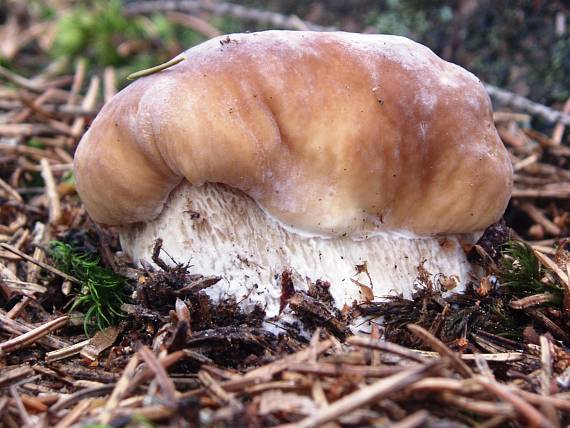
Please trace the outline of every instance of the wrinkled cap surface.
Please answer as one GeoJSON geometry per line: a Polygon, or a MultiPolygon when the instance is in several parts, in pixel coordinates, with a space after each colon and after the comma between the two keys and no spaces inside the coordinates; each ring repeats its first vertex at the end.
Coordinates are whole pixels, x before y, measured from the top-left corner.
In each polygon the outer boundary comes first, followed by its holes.
{"type": "Polygon", "coordinates": [[[159,215],[170,192],[184,179],[196,186],[207,182],[227,184],[246,193],[280,223],[312,234],[364,236],[377,231],[393,231],[418,235],[459,234],[480,231],[501,217],[511,194],[512,169],[509,157],[494,127],[490,101],[481,83],[469,72],[436,56],[431,50],[405,38],[395,36],[281,31],[269,31],[215,38],[180,54],[186,59],[171,68],[137,80],[114,97],[102,110],[78,146],[74,164],[78,190],[90,216],[99,223],[115,225],[149,221],[159,215]]]}

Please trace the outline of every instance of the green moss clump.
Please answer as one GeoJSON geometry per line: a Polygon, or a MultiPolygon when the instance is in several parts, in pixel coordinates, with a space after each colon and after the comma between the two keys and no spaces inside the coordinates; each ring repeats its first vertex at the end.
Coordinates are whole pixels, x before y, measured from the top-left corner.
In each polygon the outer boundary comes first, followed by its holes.
{"type": "Polygon", "coordinates": [[[99,260],[91,254],[78,252],[69,245],[59,241],[51,241],[50,246],[50,255],[60,270],[80,280],[80,289],[76,291],[69,311],[77,310],[85,312],[84,326],[87,336],[94,329],[101,330],[109,326],[116,324],[123,315],[121,305],[126,301],[125,286],[125,280],[110,270],[101,266],[99,260]]]}
{"type": "Polygon", "coordinates": [[[508,293],[516,298],[522,298],[542,293],[551,293],[555,298],[550,302],[558,306],[562,304],[564,292],[564,288],[559,284],[554,281],[543,280],[546,273],[541,266],[540,262],[531,247],[521,241],[510,241],[505,246],[503,250],[498,274],[502,287],[506,288],[508,293]]]}

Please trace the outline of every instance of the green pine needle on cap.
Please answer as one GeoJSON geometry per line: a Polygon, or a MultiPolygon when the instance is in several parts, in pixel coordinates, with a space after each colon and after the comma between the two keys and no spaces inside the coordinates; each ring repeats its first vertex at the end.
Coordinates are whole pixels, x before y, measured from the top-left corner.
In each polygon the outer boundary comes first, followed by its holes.
{"type": "Polygon", "coordinates": [[[127,76],[127,80],[133,80],[153,74],[161,71],[171,67],[185,60],[185,57],[177,57],[165,63],[146,69],[138,71],[127,76]]]}

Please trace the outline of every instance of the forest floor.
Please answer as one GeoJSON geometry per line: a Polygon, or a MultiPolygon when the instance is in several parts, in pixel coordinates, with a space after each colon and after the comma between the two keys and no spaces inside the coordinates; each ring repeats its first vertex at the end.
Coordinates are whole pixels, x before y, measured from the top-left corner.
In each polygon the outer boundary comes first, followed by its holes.
{"type": "MultiPolygon", "coordinates": [[[[31,6],[1,10],[0,121],[0,425],[8,427],[133,426],[287,426],[292,427],[415,426],[567,426],[570,420],[570,141],[564,120],[548,122],[548,115],[562,105],[545,106],[546,116],[535,117],[541,110],[503,107],[495,112],[496,127],[512,158],[515,174],[513,195],[503,223],[492,226],[474,247],[466,249],[470,260],[484,272],[464,293],[444,297],[442,284],[419,264],[413,301],[394,296],[382,302],[367,301],[336,317],[326,300],[327,286],[317,281],[306,294],[286,287],[288,304],[298,314],[309,337],[298,334],[274,335],[262,328],[263,310],[245,314],[233,300],[213,304],[202,291],[219,279],[203,276],[184,265],[156,270],[136,268],[121,256],[116,230],[99,227],[89,219],[75,191],[72,169],[73,150],[101,106],[116,93],[127,70],[111,65],[100,70],[85,59],[66,66],[52,56],[51,46],[61,37],[61,22],[46,17],[31,6]],[[370,333],[353,334],[348,326],[355,317],[365,317],[372,325],[370,333]]],[[[207,36],[215,35],[218,12],[208,10],[195,14],[177,12],[169,18],[207,36]]],[[[140,49],[131,39],[115,44],[117,50],[140,49]]],[[[295,17],[283,17],[298,26],[308,25],[295,17]]],[[[147,49],[157,49],[152,39],[143,40],[147,49]]],[[[249,19],[259,19],[255,9],[247,9],[249,19]]],[[[154,21],[158,31],[169,32],[154,21]]],[[[127,26],[124,34],[137,30],[127,26]]]]}

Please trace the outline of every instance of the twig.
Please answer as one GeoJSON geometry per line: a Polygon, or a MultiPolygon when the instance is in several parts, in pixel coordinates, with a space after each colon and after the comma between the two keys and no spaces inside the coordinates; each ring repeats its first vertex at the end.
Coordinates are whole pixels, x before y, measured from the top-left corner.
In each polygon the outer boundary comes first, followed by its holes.
{"type": "Polygon", "coordinates": [[[241,403],[235,399],[233,395],[224,390],[222,386],[212,378],[210,374],[203,370],[198,373],[198,378],[207,390],[223,405],[228,405],[235,410],[239,410],[243,407],[241,403]]]}
{"type": "Polygon", "coordinates": [[[166,13],[166,17],[171,21],[178,24],[183,25],[210,38],[216,37],[222,34],[218,29],[206,21],[196,16],[191,15],[174,11],[166,13]]]}
{"type": "Polygon", "coordinates": [[[32,421],[29,415],[26,410],[21,398],[15,386],[10,386],[10,392],[18,410],[19,415],[22,422],[26,427],[32,427],[32,421]]]}
{"type": "Polygon", "coordinates": [[[50,125],[37,123],[14,123],[10,124],[0,124],[0,135],[11,137],[37,136],[44,135],[64,135],[68,136],[71,134],[61,129],[56,129],[50,125]]]}
{"type": "Polygon", "coordinates": [[[4,243],[0,243],[0,247],[4,248],[6,250],[15,254],[20,257],[45,269],[65,279],[80,285],[82,283],[78,279],[59,270],[26,254],[8,244],[4,243]]]}
{"type": "Polygon", "coordinates": [[[41,174],[44,180],[46,192],[46,196],[48,200],[49,214],[49,222],[53,225],[59,224],[62,215],[61,206],[56,184],[49,164],[46,158],[41,158],[40,164],[42,172],[41,174]]]}
{"type": "Polygon", "coordinates": [[[75,423],[85,412],[91,405],[92,399],[88,398],[81,401],[70,411],[56,424],[54,428],[65,428],[69,427],[75,423]]]}
{"type": "Polygon", "coordinates": [[[131,381],[135,375],[135,371],[139,363],[139,358],[137,353],[130,360],[125,368],[121,377],[114,388],[112,393],[104,407],[99,420],[102,425],[106,425],[110,422],[114,409],[116,408],[127,392],[131,381]]]}
{"type": "Polygon", "coordinates": [[[21,76],[2,66],[0,66],[0,76],[10,81],[18,86],[22,87],[29,90],[37,92],[41,92],[43,89],[43,85],[21,76]]]}
{"type": "MultiPolygon", "coordinates": [[[[178,351],[159,358],[159,362],[165,369],[171,366],[177,362],[184,357],[184,351],[178,351]]],[[[134,388],[152,377],[153,372],[148,366],[144,366],[136,375],[131,383],[131,388],[134,388]]]]}
{"type": "Polygon", "coordinates": [[[63,397],[50,407],[50,412],[56,412],[66,408],[87,398],[96,397],[106,395],[111,392],[114,388],[116,384],[107,384],[103,385],[82,389],[68,396],[63,397]]]}
{"type": "Polygon", "coordinates": [[[148,347],[144,346],[139,350],[140,356],[155,374],[157,381],[161,388],[162,392],[172,408],[175,408],[176,398],[176,390],[174,385],[164,368],[156,357],[148,347]]]}
{"type": "Polygon", "coordinates": [[[526,124],[530,123],[531,117],[530,115],[522,113],[517,113],[509,112],[499,111],[493,113],[493,119],[495,123],[504,122],[508,122],[512,121],[519,122],[526,124]]]}
{"type": "Polygon", "coordinates": [[[470,367],[466,365],[456,353],[452,351],[442,342],[426,330],[419,326],[414,324],[408,324],[407,328],[415,335],[419,338],[426,344],[439,353],[442,357],[446,357],[450,359],[453,366],[462,376],[467,378],[474,376],[474,374],[470,367]]]}
{"type": "Polygon", "coordinates": [[[85,340],[64,348],[53,351],[46,353],[45,360],[47,363],[63,359],[78,354],[85,346],[89,344],[90,339],[85,340]]]}
{"type": "MultiPolygon", "coordinates": [[[[96,104],[99,92],[100,80],[98,76],[93,76],[90,81],[89,87],[83,100],[80,106],[84,109],[93,109],[96,104]]],[[[72,136],[75,138],[79,138],[82,134],[84,129],[85,123],[85,117],[77,117],[74,121],[71,127],[72,136]]]]}
{"type": "Polygon", "coordinates": [[[0,178],[0,188],[1,188],[13,199],[18,202],[22,202],[23,200],[20,194],[13,189],[10,185],[0,178]]]}
{"type": "MultiPolygon", "coordinates": [[[[541,363],[542,367],[540,381],[541,382],[540,389],[541,395],[548,397],[551,393],[552,369],[552,358],[550,350],[550,344],[548,340],[545,336],[540,336],[541,356],[541,363]]],[[[555,407],[550,403],[548,402],[541,405],[544,414],[554,423],[559,419],[555,407]]]]}
{"type": "Polygon", "coordinates": [[[69,316],[63,316],[46,323],[15,338],[0,344],[0,355],[5,355],[35,342],[40,338],[57,329],[65,325],[69,320],[69,316]]]}
{"type": "Polygon", "coordinates": [[[77,63],[70,91],[67,97],[67,106],[75,106],[78,102],[78,96],[84,81],[85,76],[86,72],[86,60],[82,57],[77,63]]]}
{"type": "Polygon", "coordinates": [[[569,276],[556,265],[556,263],[536,249],[533,249],[533,251],[536,256],[543,265],[554,272],[559,278],[565,286],[568,292],[570,292],[570,281],[569,276]]]}
{"type": "Polygon", "coordinates": [[[311,363],[305,362],[303,363],[290,363],[287,369],[287,372],[309,373],[333,377],[334,376],[347,376],[351,375],[362,376],[366,378],[371,378],[386,377],[400,372],[404,370],[404,366],[365,366],[359,365],[337,364],[325,363],[321,362],[317,363],[311,363]]]}
{"type": "Polygon", "coordinates": [[[532,101],[526,98],[489,84],[484,84],[486,89],[490,96],[502,104],[541,118],[551,123],[560,123],[566,126],[570,125],[570,116],[561,112],[557,111],[545,106],[532,101]]]}
{"type": "Polygon", "coordinates": [[[288,365],[292,363],[306,361],[315,351],[319,355],[327,350],[332,346],[333,342],[329,339],[318,343],[316,350],[304,349],[294,354],[289,355],[281,359],[269,364],[252,370],[246,373],[241,379],[237,379],[236,382],[249,379],[264,380],[270,380],[275,374],[287,369],[288,365]]]}
{"type": "Polygon", "coordinates": [[[535,205],[526,202],[521,204],[520,204],[519,208],[527,214],[530,218],[543,227],[545,231],[554,236],[560,236],[561,232],[560,228],[544,215],[535,205]]]}
{"type": "MultiPolygon", "coordinates": [[[[65,104],[44,104],[42,107],[45,112],[51,115],[76,116],[95,116],[99,109],[97,108],[87,109],[80,106],[69,105],[65,104]]],[[[0,101],[0,109],[11,110],[16,110],[24,107],[20,101],[0,101]]]]}
{"type": "Polygon", "coordinates": [[[149,1],[132,3],[125,6],[125,11],[127,15],[132,15],[159,12],[168,12],[172,11],[189,12],[206,11],[218,15],[227,15],[241,19],[251,20],[273,26],[279,28],[297,30],[330,31],[335,31],[336,27],[326,27],[303,21],[293,14],[289,16],[273,12],[246,7],[241,5],[224,2],[211,2],[195,0],[186,0],[168,1],[161,0],[157,1],[149,1]]]}
{"type": "Polygon", "coordinates": [[[530,188],[514,188],[512,192],[512,198],[543,198],[562,199],[566,199],[570,198],[570,186],[563,184],[558,189],[540,188],[536,189],[530,188]]]}
{"type": "Polygon", "coordinates": [[[536,294],[519,299],[513,300],[508,305],[514,309],[520,310],[540,305],[546,303],[550,302],[554,302],[558,299],[554,294],[546,292],[547,293],[536,294]]]}
{"type": "MultiPolygon", "coordinates": [[[[34,226],[34,234],[33,243],[35,247],[33,254],[34,259],[44,261],[45,259],[45,252],[42,247],[44,245],[47,235],[47,229],[43,223],[37,222],[34,226]]],[[[27,306],[32,297],[24,296],[24,298],[10,309],[7,315],[10,318],[15,319],[20,313],[27,306]]],[[[28,262],[26,280],[27,283],[35,283],[41,269],[35,264],[28,262]]]]}
{"type": "MultiPolygon", "coordinates": [[[[564,134],[566,124],[565,124],[561,122],[557,123],[553,131],[551,139],[554,145],[560,145],[564,134]]],[[[564,105],[562,112],[567,115],[569,115],[570,113],[570,98],[568,98],[564,105]]]]}
{"type": "Polygon", "coordinates": [[[345,396],[327,407],[295,424],[290,425],[293,428],[314,428],[319,427],[371,402],[376,401],[389,394],[395,393],[403,389],[426,376],[426,375],[442,365],[440,362],[433,362],[421,366],[410,369],[374,383],[345,396]]]}
{"type": "MultiPolygon", "coordinates": [[[[518,352],[497,352],[499,353],[465,354],[460,354],[458,355],[462,360],[467,361],[474,361],[479,358],[480,358],[486,361],[499,362],[519,361],[525,359],[525,354],[518,352]]],[[[423,351],[413,350],[420,355],[430,358],[437,358],[440,354],[436,352],[423,351]]]]}
{"type": "Polygon", "coordinates": [[[440,396],[444,402],[460,408],[477,414],[493,416],[498,415],[513,417],[514,415],[514,411],[513,406],[507,403],[495,403],[486,401],[476,400],[455,394],[448,393],[444,393],[440,396]]]}
{"type": "Polygon", "coordinates": [[[104,102],[107,104],[116,93],[117,89],[115,68],[109,66],[104,69],[104,102]]]}
{"type": "MultiPolygon", "coordinates": [[[[36,326],[29,325],[22,321],[18,321],[8,318],[6,313],[0,309],[0,327],[4,330],[8,331],[13,334],[23,334],[33,330],[36,326]]],[[[47,336],[40,338],[38,342],[44,346],[53,349],[57,349],[69,346],[70,344],[66,341],[59,338],[51,335],[47,335],[47,336]]]]}
{"type": "Polygon", "coordinates": [[[424,410],[419,410],[396,423],[391,425],[394,428],[414,428],[420,426],[422,426],[429,416],[428,412],[424,410]]]}
{"type": "Polygon", "coordinates": [[[22,367],[18,367],[14,369],[5,371],[0,375],[0,387],[5,387],[13,382],[18,379],[23,377],[27,377],[33,373],[33,369],[27,365],[22,367]]]}
{"type": "Polygon", "coordinates": [[[559,326],[554,322],[539,309],[534,308],[532,309],[527,309],[527,313],[544,325],[554,336],[562,340],[567,343],[570,343],[570,335],[567,334],[566,331],[559,326]]]}
{"type": "Polygon", "coordinates": [[[570,412],[570,400],[553,396],[549,396],[547,397],[518,389],[512,391],[533,404],[540,405],[548,404],[553,406],[558,409],[566,412],[570,412]]]}
{"type": "Polygon", "coordinates": [[[389,342],[383,341],[385,342],[376,341],[372,339],[356,336],[352,336],[347,339],[346,342],[354,346],[375,349],[391,353],[411,360],[420,363],[425,363],[427,360],[416,352],[402,346],[389,342]]]}
{"type": "Polygon", "coordinates": [[[418,381],[409,387],[407,390],[411,392],[444,391],[466,394],[474,394],[482,392],[482,387],[475,382],[473,378],[465,379],[444,378],[440,377],[429,377],[418,381]]]}
{"type": "Polygon", "coordinates": [[[532,406],[511,392],[504,386],[483,376],[477,376],[476,379],[486,390],[501,399],[512,404],[519,413],[529,422],[530,426],[537,427],[554,428],[554,425],[532,406]]]}

